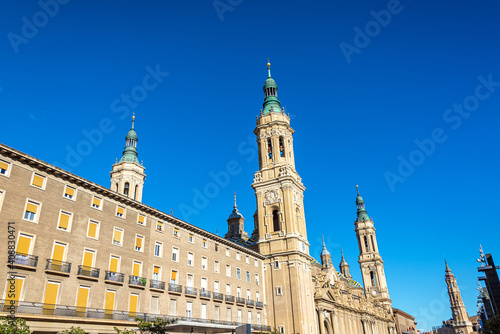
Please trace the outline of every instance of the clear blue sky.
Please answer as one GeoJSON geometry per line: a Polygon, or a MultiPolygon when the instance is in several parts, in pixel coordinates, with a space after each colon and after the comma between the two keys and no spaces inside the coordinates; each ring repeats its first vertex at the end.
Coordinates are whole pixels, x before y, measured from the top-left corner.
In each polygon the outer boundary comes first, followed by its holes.
{"type": "Polygon", "coordinates": [[[417,317],[420,327],[429,328],[451,317],[444,281],[444,256],[457,277],[469,314],[476,314],[477,250],[480,244],[500,262],[498,211],[499,164],[500,52],[500,4],[494,0],[392,1],[219,1],[217,10],[212,1],[62,1],[58,8],[47,6],[52,15],[45,15],[37,1],[3,1],[0,13],[1,50],[0,105],[2,112],[1,142],[108,187],[110,166],[121,156],[132,110],[136,110],[139,154],[147,173],[144,202],[213,232],[226,232],[226,218],[231,213],[233,191],[237,191],[239,208],[247,219],[246,230],[252,232],[255,198],[250,185],[258,167],[253,130],[262,103],[267,57],[272,61],[272,73],[279,86],[279,98],[292,119],[297,169],[306,186],[305,207],[311,254],[318,258],[322,233],[335,263],[339,263],[341,246],[356,278],[361,280],[357,263],[358,251],[353,222],[355,215],[355,184],[359,184],[369,214],[374,218],[393,305],[417,317]],[[204,203],[192,204],[197,190],[203,193],[215,174],[225,171],[228,163],[237,163],[237,172],[204,203]],[[86,131],[94,135],[92,144],[88,145],[86,131]],[[415,140],[426,143],[424,154],[415,140]],[[198,210],[194,214],[185,213],[188,207],[198,210]],[[467,109],[454,108],[454,104],[465,104],[467,109]],[[156,71],[156,81],[147,74],[156,71]],[[71,149],[81,153],[68,155],[71,149]]]}

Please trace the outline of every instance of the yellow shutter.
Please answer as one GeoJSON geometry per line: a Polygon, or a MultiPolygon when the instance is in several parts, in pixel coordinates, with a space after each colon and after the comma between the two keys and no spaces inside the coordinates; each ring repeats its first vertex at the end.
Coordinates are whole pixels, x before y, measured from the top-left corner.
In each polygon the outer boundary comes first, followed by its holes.
{"type": "Polygon", "coordinates": [[[136,247],[141,248],[142,246],[142,239],[140,237],[136,237],[136,247]]]}
{"type": "Polygon", "coordinates": [[[110,260],[110,265],[109,270],[112,272],[118,272],[118,259],[113,257],[111,257],[110,260]]]}
{"type": "Polygon", "coordinates": [[[76,191],[72,188],[66,186],[65,193],[65,194],[70,196],[73,197],[75,192],[76,191]]]}
{"type": "Polygon", "coordinates": [[[28,211],[36,214],[37,212],[38,205],[28,202],[26,209],[26,211],[28,211]]]}
{"type": "Polygon", "coordinates": [[[1,161],[0,162],[0,169],[7,170],[9,166],[8,164],[1,161]]]}
{"type": "Polygon", "coordinates": [[[114,241],[115,241],[119,243],[121,242],[121,231],[117,230],[114,230],[114,239],[113,237],[114,241]]]}
{"type": "Polygon", "coordinates": [[[48,282],[46,288],[44,303],[43,310],[43,314],[53,314],[53,310],[55,309],[55,304],[56,304],[59,286],[59,284],[57,283],[48,282]]]}
{"type": "Polygon", "coordinates": [[[157,229],[161,231],[163,230],[163,223],[162,222],[158,222],[157,225],[157,229]]]}
{"type": "Polygon", "coordinates": [[[101,200],[98,198],[94,198],[93,201],[93,205],[96,205],[94,206],[100,207],[101,203],[101,200]]]}
{"type": "Polygon", "coordinates": [[[28,236],[20,235],[19,238],[17,248],[17,253],[25,254],[29,254],[30,246],[32,238],[28,236]]]}
{"type": "Polygon", "coordinates": [[[161,267],[154,266],[154,274],[158,274],[159,276],[160,268],[161,267]]]}
{"type": "Polygon", "coordinates": [[[89,267],[83,269],[89,270],[90,266],[91,268],[93,263],[94,252],[89,251],[85,251],[84,253],[83,264],[84,267],[89,267]]]}
{"type": "Polygon", "coordinates": [[[138,295],[132,294],[130,296],[129,315],[130,318],[135,318],[136,316],[138,300],[138,295]]]}
{"type": "Polygon", "coordinates": [[[115,292],[113,291],[107,291],[106,293],[105,310],[105,314],[106,318],[109,318],[111,316],[112,316],[114,308],[115,292]]]}
{"type": "Polygon", "coordinates": [[[140,224],[144,224],[144,218],[146,218],[142,215],[139,215],[138,220],[138,221],[140,224]]]}
{"type": "Polygon", "coordinates": [[[90,289],[87,287],[79,287],[78,295],[76,313],[77,311],[77,316],[83,316],[87,306],[89,294],[90,289]]]}
{"type": "Polygon", "coordinates": [[[134,276],[138,277],[140,274],[140,264],[135,262],[133,264],[133,276],[134,276]]]}
{"type": "Polygon", "coordinates": [[[61,212],[60,214],[59,227],[64,229],[68,229],[69,224],[69,220],[70,216],[67,214],[61,212]]]}
{"type": "Polygon", "coordinates": [[[124,208],[122,207],[117,207],[117,214],[124,215],[124,208]]]}
{"type": "Polygon", "coordinates": [[[32,184],[38,187],[42,188],[44,183],[45,178],[36,174],[35,174],[33,178],[33,182],[32,184]]]}
{"type": "Polygon", "coordinates": [[[65,245],[59,244],[55,244],[54,247],[52,258],[54,260],[59,261],[63,261],[64,253],[65,249],[65,245]]]}
{"type": "Polygon", "coordinates": [[[97,227],[97,223],[91,222],[89,222],[88,233],[87,237],[96,238],[97,227]]]}
{"type": "Polygon", "coordinates": [[[176,271],[172,271],[171,278],[172,280],[176,281],[176,277],[177,273],[176,271]]]}
{"type": "Polygon", "coordinates": [[[15,301],[14,305],[18,306],[18,303],[17,303],[20,299],[21,294],[24,281],[24,278],[15,277],[15,288],[13,292],[9,292],[9,290],[6,294],[5,301],[4,305],[4,312],[9,312],[9,311],[5,309],[6,306],[10,305],[11,300],[15,301]]]}

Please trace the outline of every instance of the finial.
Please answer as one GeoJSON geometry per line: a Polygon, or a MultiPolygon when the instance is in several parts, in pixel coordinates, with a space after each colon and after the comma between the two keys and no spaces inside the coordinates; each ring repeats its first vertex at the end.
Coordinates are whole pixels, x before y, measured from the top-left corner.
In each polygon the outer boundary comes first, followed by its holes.
{"type": "Polygon", "coordinates": [[[133,112],[132,121],[132,129],[134,129],[135,117],[135,112],[133,112]]]}
{"type": "Polygon", "coordinates": [[[173,216],[173,208],[171,208],[171,216],[173,216]]]}
{"type": "Polygon", "coordinates": [[[269,69],[271,65],[270,63],[269,58],[269,57],[266,59],[268,60],[267,65],[269,69]]]}
{"type": "Polygon", "coordinates": [[[322,235],[323,248],[324,247],[325,247],[324,235],[322,235]]]}
{"type": "Polygon", "coordinates": [[[216,235],[218,235],[218,228],[216,228],[216,235]]]}
{"type": "Polygon", "coordinates": [[[343,250],[341,247],[341,255],[342,259],[344,259],[343,250]]]}
{"type": "Polygon", "coordinates": [[[234,208],[237,208],[236,201],[236,192],[234,192],[234,208]]]}
{"type": "Polygon", "coordinates": [[[357,196],[360,196],[359,192],[359,188],[357,184],[356,186],[357,194],[357,196]]]}
{"type": "Polygon", "coordinates": [[[271,78],[271,70],[270,72],[271,63],[269,61],[269,57],[268,59],[267,67],[268,71],[268,78],[271,78]]]}

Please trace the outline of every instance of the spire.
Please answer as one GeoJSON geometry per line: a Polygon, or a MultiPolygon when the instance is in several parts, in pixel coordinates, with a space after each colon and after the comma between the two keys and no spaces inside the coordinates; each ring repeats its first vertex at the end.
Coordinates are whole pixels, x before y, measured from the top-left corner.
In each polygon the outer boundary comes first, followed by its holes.
{"type": "Polygon", "coordinates": [[[322,253],[321,251],[321,256],[326,255],[330,255],[330,254],[326,247],[324,239],[324,236],[322,236],[323,246],[322,253]]]}
{"type": "Polygon", "coordinates": [[[228,219],[237,218],[244,218],[241,213],[239,213],[236,202],[236,192],[234,192],[234,204],[232,212],[228,219]]]}
{"type": "Polygon", "coordinates": [[[126,144],[125,148],[123,152],[123,155],[119,162],[134,162],[138,164],[139,164],[139,160],[137,158],[138,155],[137,150],[137,144],[138,138],[137,133],[136,133],[134,128],[135,124],[135,115],[133,115],[132,118],[132,123],[131,128],[127,134],[125,138],[126,140],[126,144]]]}
{"type": "Polygon", "coordinates": [[[357,211],[357,219],[358,223],[360,221],[368,220],[369,218],[365,208],[364,201],[362,197],[360,196],[359,189],[358,185],[356,185],[357,195],[356,199],[357,211]]]}
{"type": "Polygon", "coordinates": [[[324,268],[328,268],[332,267],[331,255],[330,254],[326,247],[324,239],[324,236],[322,236],[323,243],[323,247],[320,257],[321,255],[321,263],[324,268]]]}
{"type": "Polygon", "coordinates": [[[341,261],[340,265],[341,267],[343,266],[347,266],[348,264],[345,260],[344,258],[343,251],[341,248],[341,261]]]}
{"type": "Polygon", "coordinates": [[[281,106],[280,102],[277,96],[277,92],[278,88],[276,82],[271,76],[271,65],[268,59],[267,67],[268,73],[268,77],[265,82],[263,89],[265,94],[265,101],[264,99],[262,114],[266,114],[270,112],[283,112],[281,106]]]}
{"type": "Polygon", "coordinates": [[[451,270],[448,265],[446,259],[445,260],[445,264],[446,268],[445,271],[447,272],[451,272],[451,270]]]}

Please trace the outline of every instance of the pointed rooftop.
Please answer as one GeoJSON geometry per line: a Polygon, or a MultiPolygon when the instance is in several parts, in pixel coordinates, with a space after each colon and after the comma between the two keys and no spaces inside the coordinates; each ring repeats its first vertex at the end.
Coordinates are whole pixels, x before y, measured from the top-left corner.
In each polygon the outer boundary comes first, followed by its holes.
{"type": "Polygon", "coordinates": [[[228,218],[228,219],[239,218],[244,218],[240,212],[238,210],[236,202],[236,191],[234,194],[234,204],[232,212],[228,218]]]}
{"type": "Polygon", "coordinates": [[[357,221],[359,222],[367,220],[369,220],[369,217],[365,208],[364,201],[362,197],[360,196],[359,189],[358,185],[356,185],[357,195],[356,199],[357,211],[357,221]]]}
{"type": "Polygon", "coordinates": [[[134,128],[135,124],[135,116],[136,115],[132,116],[132,123],[131,128],[127,134],[125,138],[126,140],[126,144],[122,157],[119,162],[133,162],[139,164],[140,164],[138,158],[137,145],[138,137],[136,132],[134,128]]]}
{"type": "Polygon", "coordinates": [[[344,258],[343,251],[341,248],[341,262],[339,266],[341,267],[344,266],[348,266],[348,264],[344,258]]]}
{"type": "Polygon", "coordinates": [[[271,65],[268,59],[267,68],[268,72],[268,76],[263,87],[265,95],[265,101],[264,99],[262,114],[266,114],[272,112],[283,112],[280,102],[278,98],[277,93],[278,87],[275,81],[271,76],[271,65]]]}
{"type": "Polygon", "coordinates": [[[321,256],[327,255],[331,255],[330,254],[326,247],[324,239],[324,236],[322,236],[323,244],[323,248],[321,254],[321,256]]]}

